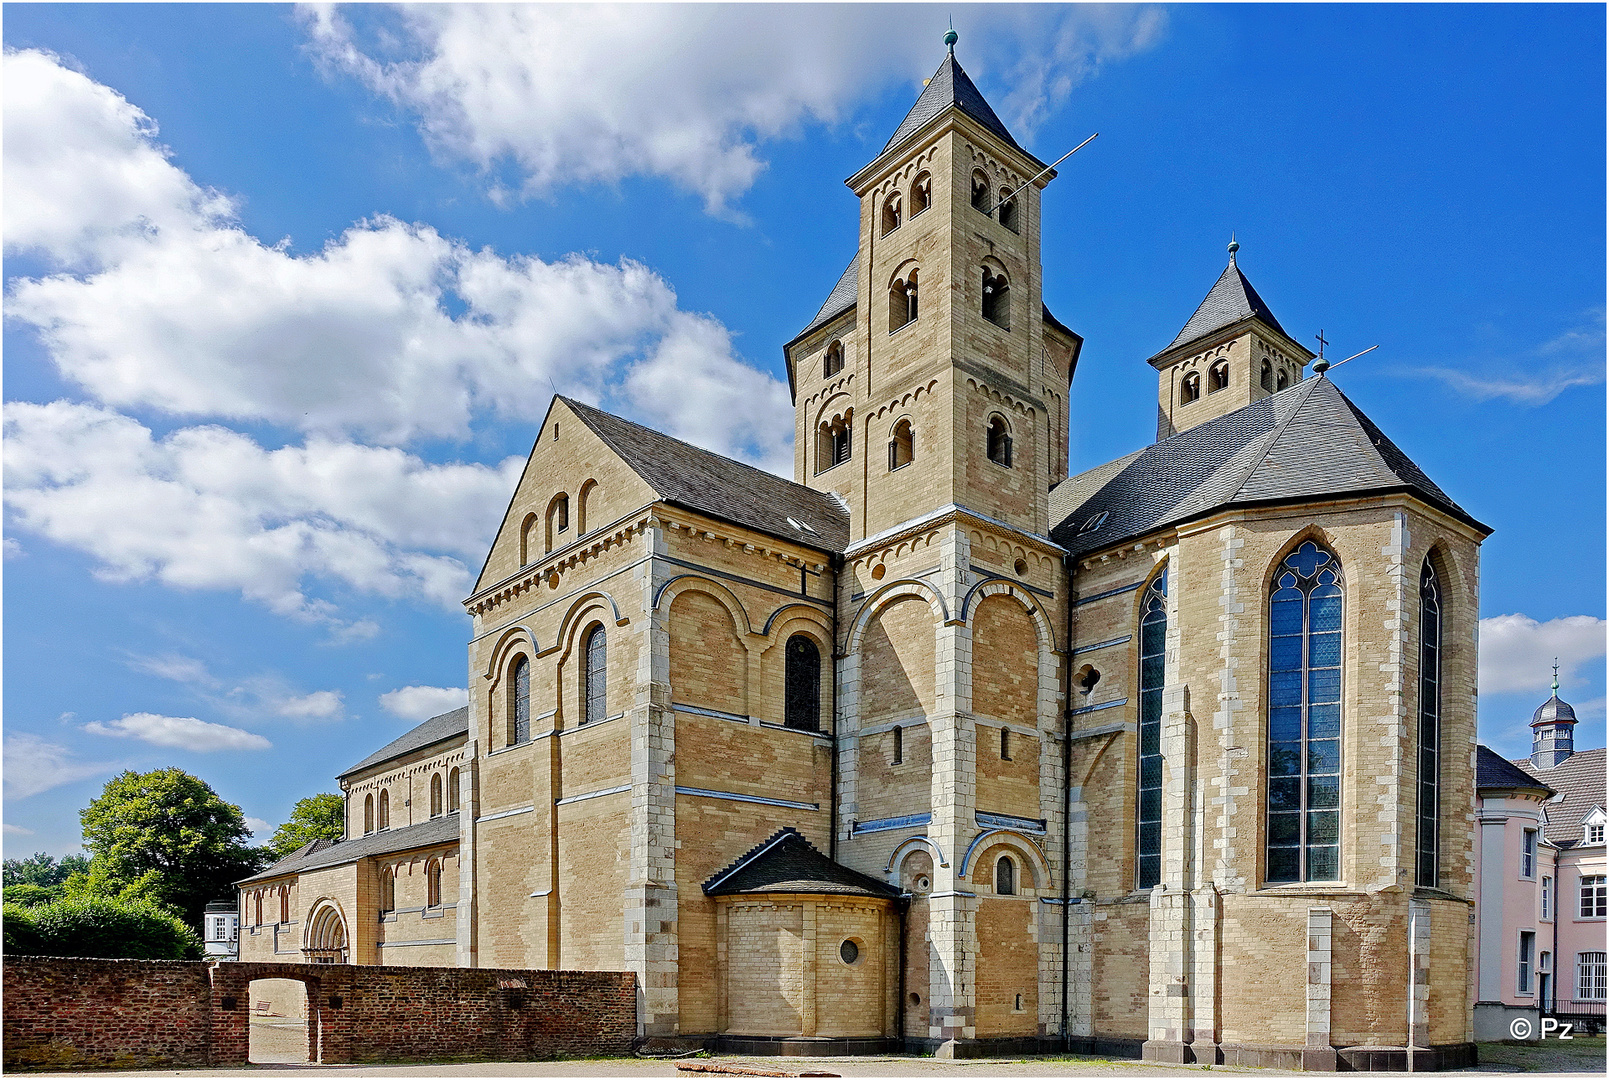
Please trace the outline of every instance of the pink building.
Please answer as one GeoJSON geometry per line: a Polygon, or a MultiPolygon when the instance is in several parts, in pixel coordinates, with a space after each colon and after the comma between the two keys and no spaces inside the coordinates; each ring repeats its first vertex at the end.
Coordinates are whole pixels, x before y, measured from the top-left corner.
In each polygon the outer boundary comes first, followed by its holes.
{"type": "Polygon", "coordinates": [[[1477,1042],[1515,1037],[1514,1021],[1527,1019],[1532,1037],[1540,1035],[1543,1016],[1602,1030],[1609,977],[1606,973],[1605,764],[1604,748],[1576,752],[1573,745],[1576,720],[1572,707],[1558,698],[1556,681],[1553,696],[1534,713],[1532,756],[1510,762],[1483,746],[1477,747],[1477,954],[1475,1028],[1477,1042]]]}

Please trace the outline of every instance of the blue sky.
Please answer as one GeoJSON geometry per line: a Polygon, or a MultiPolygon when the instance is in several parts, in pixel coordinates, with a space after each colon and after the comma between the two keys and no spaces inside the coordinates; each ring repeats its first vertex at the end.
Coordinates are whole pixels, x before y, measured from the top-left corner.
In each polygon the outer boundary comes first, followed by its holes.
{"type": "Polygon", "coordinates": [[[746,461],[786,469],[792,428],[779,347],[810,319],[854,250],[856,205],[841,180],[876,155],[944,54],[940,38],[953,13],[960,59],[1022,143],[1047,161],[1099,130],[1045,193],[1046,303],[1087,340],[1073,389],[1075,471],[1130,451],[1153,437],[1155,376],[1143,360],[1170,340],[1221,271],[1232,230],[1243,268],[1289,331],[1304,341],[1323,327],[1337,355],[1381,348],[1334,374],[1341,387],[1456,500],[1496,530],[1483,552],[1481,737],[1506,755],[1523,754],[1554,655],[1583,721],[1579,746],[1604,739],[1604,12],[1602,6],[726,7],[309,10],[255,5],[8,5],[5,11],[5,853],[76,850],[79,811],[113,770],[176,764],[198,774],[268,827],[362,756],[463,694],[468,621],[459,608],[553,386],[746,461]]]}

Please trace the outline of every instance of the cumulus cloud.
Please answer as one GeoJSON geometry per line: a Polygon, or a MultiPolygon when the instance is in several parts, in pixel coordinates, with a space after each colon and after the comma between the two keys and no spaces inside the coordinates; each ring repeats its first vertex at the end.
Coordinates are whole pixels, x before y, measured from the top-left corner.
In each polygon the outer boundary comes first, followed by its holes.
{"type": "Polygon", "coordinates": [[[25,798],[62,785],[93,777],[110,774],[122,766],[116,762],[80,762],[73,750],[47,741],[29,732],[5,735],[3,746],[4,772],[4,794],[6,799],[25,798]]]}
{"type": "Polygon", "coordinates": [[[341,717],[344,712],[343,692],[339,691],[330,691],[326,690],[284,700],[278,704],[277,710],[281,716],[299,719],[329,719],[341,717]]]}
{"type": "Polygon", "coordinates": [[[198,188],[155,141],[156,123],[115,92],[38,50],[7,53],[5,222],[7,249],[41,257],[55,272],[11,281],[5,314],[36,332],[61,374],[104,403],[121,409],[152,408],[179,416],[271,423],[325,437],[354,436],[394,446],[424,437],[467,437],[479,417],[532,420],[544,409],[553,386],[595,401],[623,392],[641,418],[712,449],[782,470],[788,466],[791,423],[786,391],[776,379],[742,363],[724,326],[708,315],[680,310],[673,287],[648,268],[627,258],[611,265],[575,255],[550,261],[473,249],[426,226],[380,216],[353,225],[318,251],[295,255],[287,243],[269,245],[239,228],[231,201],[198,188]],[[731,390],[673,413],[627,387],[681,376],[731,390]],[[744,420],[733,424],[730,406],[742,401],[744,420]],[[54,133],[81,120],[65,144],[54,133]],[[64,172],[88,176],[81,184],[62,183],[64,172]]]}
{"type": "Polygon", "coordinates": [[[34,831],[21,826],[10,823],[3,824],[3,831],[5,835],[34,835],[34,831]]]}
{"type": "Polygon", "coordinates": [[[97,735],[135,739],[154,745],[206,753],[223,750],[266,750],[272,745],[266,738],[244,730],[189,717],[173,717],[149,713],[134,713],[106,723],[93,721],[84,725],[84,731],[97,735]]]}
{"type": "Polygon", "coordinates": [[[276,829],[270,822],[257,817],[247,816],[244,821],[254,838],[271,836],[276,829]]]}
{"type": "MultiPolygon", "coordinates": [[[[615,182],[632,175],[660,176],[702,197],[709,212],[724,215],[766,167],[760,144],[797,134],[806,123],[836,123],[894,78],[929,76],[940,60],[942,25],[933,20],[930,35],[913,33],[912,8],[899,5],[543,5],[419,5],[384,11],[310,6],[302,9],[312,49],[331,70],[347,73],[416,117],[422,134],[438,156],[467,163],[488,176],[493,197],[540,195],[566,183],[615,182]]],[[[1102,64],[1147,48],[1160,38],[1166,19],[1160,7],[1036,6],[956,10],[971,73],[990,70],[1015,89],[1003,99],[1007,122],[1024,138],[1102,64]],[[988,32],[972,35],[970,26],[987,21],[988,32]]]]}
{"type": "Polygon", "coordinates": [[[1561,683],[1573,683],[1578,667],[1602,659],[1606,651],[1606,620],[1586,615],[1565,616],[1541,622],[1523,614],[1506,614],[1480,620],[1479,649],[1479,690],[1482,695],[1521,692],[1545,694],[1550,686],[1555,658],[1559,664],[1561,683]]]}
{"type": "Polygon", "coordinates": [[[462,688],[447,688],[419,685],[405,687],[380,695],[379,704],[388,712],[405,720],[422,721],[467,704],[467,691],[462,688]]]}
{"type": "Polygon", "coordinates": [[[160,439],[132,418],[90,404],[10,402],[4,412],[6,496],[17,524],[94,556],[101,576],[114,581],[156,581],[179,588],[231,588],[279,613],[316,623],[341,624],[328,603],[305,594],[301,582],[309,575],[389,598],[417,596],[451,608],[467,593],[472,578],[467,564],[480,559],[522,463],[513,457],[496,469],[480,465],[432,465],[397,449],[318,441],[268,452],[240,433],[218,427],[182,428],[160,439]]]}

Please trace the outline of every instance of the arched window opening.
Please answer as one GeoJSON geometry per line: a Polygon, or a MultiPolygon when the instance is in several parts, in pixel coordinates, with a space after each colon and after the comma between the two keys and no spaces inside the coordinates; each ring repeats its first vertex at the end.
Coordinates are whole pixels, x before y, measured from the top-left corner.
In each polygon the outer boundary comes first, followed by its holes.
{"type": "Polygon", "coordinates": [[[1012,467],[1012,441],[1007,423],[1004,418],[997,414],[990,418],[987,429],[986,442],[986,452],[989,460],[1004,467],[1012,467]]]}
{"type": "Polygon", "coordinates": [[[889,470],[893,471],[911,463],[914,458],[914,430],[910,420],[904,418],[895,425],[889,445],[889,470]]]}
{"type": "Polygon", "coordinates": [[[1193,372],[1184,376],[1181,384],[1179,401],[1181,405],[1192,403],[1201,396],[1201,378],[1199,373],[1193,372]]]}
{"type": "Polygon", "coordinates": [[[597,481],[589,479],[582,486],[578,495],[576,511],[577,537],[586,535],[589,529],[589,511],[596,507],[597,500],[596,493],[598,486],[597,481]]]}
{"type": "Polygon", "coordinates": [[[365,795],[364,810],[364,834],[375,832],[375,802],[373,792],[365,795]]]}
{"type": "Polygon", "coordinates": [[[426,907],[438,907],[442,904],[441,892],[442,864],[440,859],[432,859],[427,862],[426,871],[426,907]]]}
{"type": "Polygon", "coordinates": [[[508,712],[508,745],[520,745],[530,740],[530,663],[523,655],[516,658],[510,672],[508,712]]]}
{"type": "Polygon", "coordinates": [[[346,962],[346,931],[339,912],[332,906],[324,906],[315,913],[308,929],[306,953],[313,963],[338,964],[346,962]]]}
{"type": "Polygon", "coordinates": [[[915,217],[930,207],[931,203],[931,186],[932,182],[930,173],[923,172],[916,177],[913,183],[911,191],[911,202],[910,217],[915,217]]]}
{"type": "Polygon", "coordinates": [[[903,278],[896,278],[890,287],[889,302],[889,331],[892,333],[915,321],[918,316],[918,271],[912,270],[903,278]]]}
{"type": "Polygon", "coordinates": [[[903,729],[896,725],[892,730],[892,745],[891,764],[901,764],[903,760],[903,729]]]}
{"type": "Polygon", "coordinates": [[[1284,559],[1272,587],[1269,603],[1269,704],[1268,719],[1267,878],[1268,882],[1333,881],[1339,877],[1341,731],[1342,580],[1340,564],[1333,554],[1313,541],[1306,541],[1284,559]]]}
{"type": "Polygon", "coordinates": [[[827,348],[824,359],[824,378],[829,378],[842,371],[844,364],[843,346],[840,341],[834,340],[827,348]]]}
{"type": "Polygon", "coordinates": [[[449,772],[448,781],[448,812],[457,812],[460,808],[460,787],[461,777],[460,770],[455,767],[449,772]]]}
{"type": "Polygon", "coordinates": [[[550,502],[546,517],[546,527],[545,531],[546,551],[550,553],[554,548],[562,543],[561,537],[569,528],[569,500],[566,494],[560,493],[550,502]]]}
{"type": "Polygon", "coordinates": [[[582,679],[583,710],[581,724],[607,719],[607,662],[606,639],[604,626],[593,626],[584,639],[582,679]]]}
{"type": "Polygon", "coordinates": [[[888,197],[883,206],[881,234],[886,235],[899,227],[902,221],[901,202],[900,196],[897,192],[888,197]]]}
{"type": "Polygon", "coordinates": [[[444,812],[443,781],[440,773],[436,773],[431,777],[430,794],[430,817],[438,817],[444,812]]]}
{"type": "Polygon", "coordinates": [[[289,887],[281,887],[279,891],[279,923],[289,923],[290,908],[289,887]]]}
{"type": "Polygon", "coordinates": [[[1282,391],[1288,388],[1290,384],[1290,378],[1289,374],[1286,370],[1282,369],[1278,372],[1277,381],[1277,391],[1282,391]]]}
{"type": "Polygon", "coordinates": [[[849,460],[852,452],[851,431],[852,415],[842,415],[822,424],[818,430],[817,461],[817,472],[823,472],[849,460]]]}
{"type": "Polygon", "coordinates": [[[1162,704],[1165,676],[1165,653],[1167,629],[1167,571],[1165,567],[1148,586],[1141,604],[1140,664],[1136,833],[1137,849],[1137,888],[1148,889],[1160,882],[1162,776],[1163,758],[1161,750],[1162,704]]]}
{"type": "Polygon", "coordinates": [[[1014,232],[1020,232],[1018,217],[1018,201],[1011,194],[1010,189],[1002,188],[999,195],[999,219],[1002,225],[1014,232]]]}
{"type": "Polygon", "coordinates": [[[1208,373],[1208,394],[1213,393],[1227,388],[1229,384],[1229,363],[1224,360],[1216,363],[1211,366],[1208,373]]]}
{"type": "Polygon", "coordinates": [[[994,275],[986,267],[982,274],[981,314],[988,320],[1004,329],[1009,330],[1011,325],[1010,314],[1009,284],[1004,274],[994,275]]]}
{"type": "Polygon", "coordinates": [[[395,879],[394,872],[389,866],[381,869],[380,874],[378,907],[381,915],[395,911],[395,879]]]}
{"type": "Polygon", "coordinates": [[[526,566],[533,562],[536,554],[535,547],[536,535],[539,518],[534,512],[524,518],[521,528],[520,537],[520,551],[521,565],[526,566]]]}
{"type": "Polygon", "coordinates": [[[985,173],[980,169],[974,171],[971,178],[971,192],[970,197],[973,208],[987,214],[991,209],[990,185],[985,173]]]}
{"type": "Polygon", "coordinates": [[[1265,391],[1274,392],[1275,387],[1272,364],[1267,360],[1263,360],[1261,364],[1260,385],[1265,391]]]}
{"type": "Polygon", "coordinates": [[[1002,728],[1000,735],[999,755],[1001,760],[1006,761],[1011,761],[1010,742],[1010,733],[1008,729],[1002,728]]]}
{"type": "Polygon", "coordinates": [[[254,892],[255,910],[255,916],[254,925],[264,925],[263,912],[263,895],[261,890],[254,892]]]}
{"type": "Polygon", "coordinates": [[[995,892],[1000,895],[1017,895],[1017,876],[1014,861],[1008,856],[1001,856],[995,865],[995,892]]]}
{"type": "Polygon", "coordinates": [[[816,642],[807,634],[795,634],[787,641],[785,665],[785,701],[784,722],[787,727],[800,730],[815,731],[820,730],[821,692],[821,656],[816,642]]]}
{"type": "Polygon", "coordinates": [[[388,829],[390,825],[390,807],[389,794],[387,790],[382,790],[379,795],[378,806],[378,829],[383,830],[388,829]]]}
{"type": "Polygon", "coordinates": [[[1439,578],[1428,556],[1422,567],[1420,587],[1420,618],[1421,633],[1419,689],[1418,808],[1417,843],[1417,885],[1436,889],[1439,878],[1439,813],[1442,615],[1439,578]]]}

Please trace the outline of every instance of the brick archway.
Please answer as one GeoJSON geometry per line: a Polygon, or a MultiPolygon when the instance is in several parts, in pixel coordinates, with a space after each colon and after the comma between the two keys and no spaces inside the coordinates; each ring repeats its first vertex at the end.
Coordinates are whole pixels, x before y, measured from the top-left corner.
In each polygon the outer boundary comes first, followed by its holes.
{"type": "Polygon", "coordinates": [[[248,1065],[250,1052],[250,984],[262,979],[281,979],[301,982],[307,990],[307,1061],[311,1064],[338,1064],[350,1061],[350,1042],[345,1009],[351,994],[351,977],[346,965],[324,965],[229,962],[211,966],[212,1065],[226,1067],[248,1065]]]}

